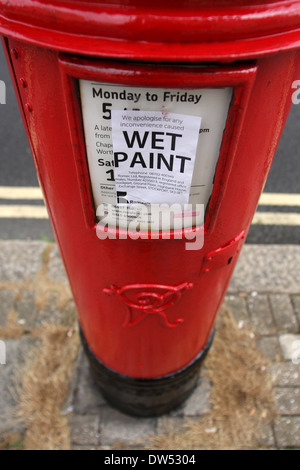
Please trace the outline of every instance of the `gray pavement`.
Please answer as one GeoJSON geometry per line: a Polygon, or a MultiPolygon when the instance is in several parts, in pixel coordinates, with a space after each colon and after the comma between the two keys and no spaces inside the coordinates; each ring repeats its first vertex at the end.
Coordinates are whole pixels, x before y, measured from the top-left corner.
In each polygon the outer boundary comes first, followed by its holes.
{"type": "MultiPolygon", "coordinates": [[[[273,380],[273,389],[277,413],[272,422],[257,437],[257,448],[288,449],[300,448],[300,359],[294,349],[300,339],[300,246],[290,245],[245,245],[223,303],[232,313],[240,328],[252,327],[256,331],[258,347],[269,360],[268,370],[273,380]]],[[[0,241],[0,334],[0,345],[5,345],[6,363],[0,365],[0,447],[9,448],[22,448],[28,425],[18,418],[19,401],[18,380],[28,356],[39,341],[35,331],[47,323],[71,325],[76,312],[56,245],[51,243],[36,241],[0,241]]],[[[182,427],[188,419],[199,420],[210,412],[211,384],[203,376],[191,397],[178,409],[162,417],[142,419],[127,416],[111,408],[101,396],[92,380],[85,356],[80,345],[71,372],[67,397],[60,413],[67,418],[71,450],[96,449],[142,449],[149,444],[150,436],[158,435],[166,421],[175,429],[182,427]]]]}

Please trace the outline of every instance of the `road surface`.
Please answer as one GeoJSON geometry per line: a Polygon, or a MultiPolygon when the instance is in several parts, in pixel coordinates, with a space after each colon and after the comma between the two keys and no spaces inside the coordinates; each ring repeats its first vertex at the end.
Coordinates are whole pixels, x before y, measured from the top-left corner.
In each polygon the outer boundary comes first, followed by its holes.
{"type": "MultiPolygon", "coordinates": [[[[0,49],[0,79],[6,84],[6,104],[0,104],[0,144],[1,148],[0,157],[0,239],[53,239],[53,234],[38,187],[36,174],[26,136],[20,116],[2,49],[0,49]]],[[[256,213],[246,243],[279,244],[300,244],[300,155],[299,142],[300,105],[293,105],[268,178],[262,198],[256,213]]]]}

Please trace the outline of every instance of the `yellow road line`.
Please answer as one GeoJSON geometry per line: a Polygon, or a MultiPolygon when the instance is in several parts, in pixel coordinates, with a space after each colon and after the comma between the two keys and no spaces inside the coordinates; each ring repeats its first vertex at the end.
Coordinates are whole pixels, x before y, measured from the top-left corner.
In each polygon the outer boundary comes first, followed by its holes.
{"type": "Polygon", "coordinates": [[[276,193],[262,193],[259,202],[260,205],[264,205],[285,206],[300,206],[300,194],[296,194],[276,193]]]}
{"type": "Polygon", "coordinates": [[[272,225],[293,226],[300,226],[300,213],[294,213],[272,212],[256,212],[253,219],[252,224],[259,225],[272,225]]]}
{"type": "MultiPolygon", "coordinates": [[[[20,218],[43,219],[48,219],[48,214],[45,206],[21,205],[0,205],[0,218],[20,218]]],[[[264,212],[257,211],[254,216],[252,223],[254,225],[271,225],[294,226],[300,226],[300,213],[264,212]]],[[[12,200],[16,199],[25,200],[43,200],[42,190],[38,187],[20,187],[0,186],[0,199],[7,199],[12,200]]],[[[290,206],[300,206],[300,194],[272,193],[263,193],[260,198],[259,205],[290,206]]]]}
{"type": "MultiPolygon", "coordinates": [[[[25,199],[38,200],[43,199],[43,195],[41,189],[38,187],[22,187],[0,186],[0,199],[25,199]]],[[[260,205],[292,206],[300,206],[300,194],[274,193],[262,193],[259,202],[260,205]]]]}
{"type": "Polygon", "coordinates": [[[19,218],[42,219],[48,219],[48,214],[45,206],[21,205],[0,205],[0,218],[19,218]]]}
{"type": "MultiPolygon", "coordinates": [[[[46,208],[43,206],[15,205],[0,205],[0,218],[15,218],[48,219],[48,214],[46,208]]],[[[300,213],[292,213],[260,212],[256,212],[253,219],[252,224],[255,225],[271,225],[294,226],[300,226],[300,213]]]]}
{"type": "Polygon", "coordinates": [[[23,200],[21,199],[39,200],[43,199],[42,190],[38,187],[18,187],[0,186],[0,199],[18,199],[23,200]]]}

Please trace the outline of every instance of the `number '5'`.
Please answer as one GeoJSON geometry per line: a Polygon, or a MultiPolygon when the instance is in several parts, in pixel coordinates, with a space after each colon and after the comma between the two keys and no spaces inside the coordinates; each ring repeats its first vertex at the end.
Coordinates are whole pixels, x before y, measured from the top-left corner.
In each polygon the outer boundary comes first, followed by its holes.
{"type": "Polygon", "coordinates": [[[102,105],[103,119],[107,119],[107,120],[111,119],[111,109],[108,108],[112,106],[112,103],[103,103],[102,105]]]}

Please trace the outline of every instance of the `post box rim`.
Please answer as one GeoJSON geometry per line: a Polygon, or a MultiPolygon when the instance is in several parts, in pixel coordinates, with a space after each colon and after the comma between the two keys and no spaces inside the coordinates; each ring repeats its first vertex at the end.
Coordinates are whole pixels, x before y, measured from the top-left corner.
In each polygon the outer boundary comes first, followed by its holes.
{"type": "Polygon", "coordinates": [[[58,51],[98,57],[133,58],[140,60],[180,60],[189,61],[196,60],[229,62],[239,58],[246,59],[300,47],[300,1],[283,1],[254,4],[240,1],[238,6],[228,0],[226,7],[209,7],[205,1],[193,2],[187,0],[183,3],[175,0],[171,7],[169,2],[151,2],[131,0],[123,1],[82,2],[78,3],[60,0],[49,2],[26,0],[0,0],[0,34],[58,51]]]}

